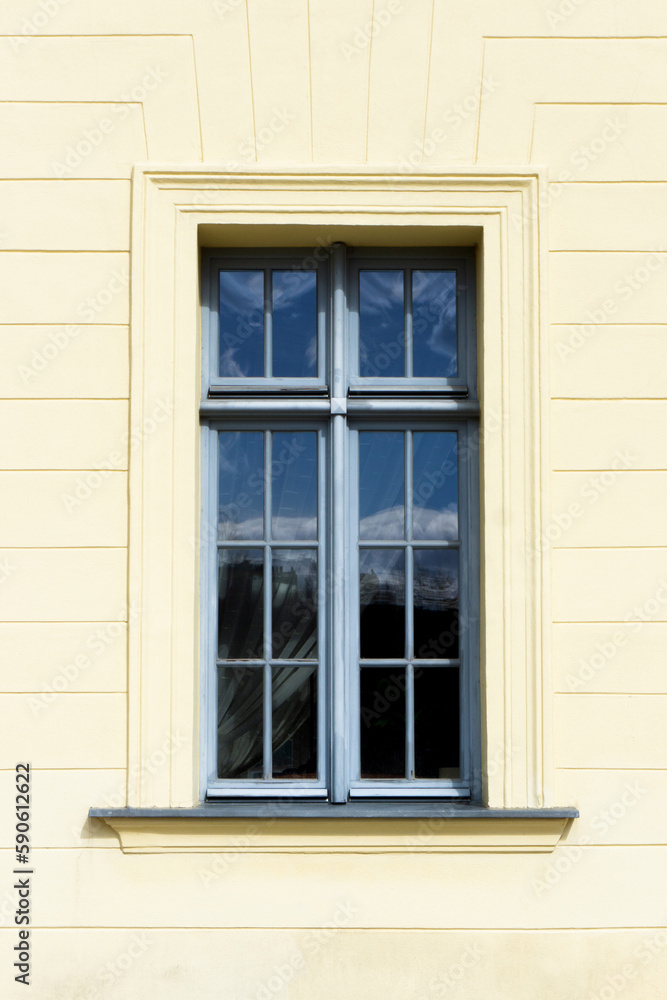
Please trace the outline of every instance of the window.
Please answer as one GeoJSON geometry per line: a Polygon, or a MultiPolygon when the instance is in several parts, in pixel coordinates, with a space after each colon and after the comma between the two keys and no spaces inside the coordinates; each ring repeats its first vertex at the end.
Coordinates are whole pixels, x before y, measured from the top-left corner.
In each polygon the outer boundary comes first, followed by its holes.
{"type": "Polygon", "coordinates": [[[314,798],[343,803],[351,798],[480,798],[479,654],[479,508],[474,260],[472,251],[362,249],[336,244],[313,255],[311,251],[207,251],[205,255],[202,415],[204,486],[202,520],[202,677],[203,754],[208,797],[314,798]]]}

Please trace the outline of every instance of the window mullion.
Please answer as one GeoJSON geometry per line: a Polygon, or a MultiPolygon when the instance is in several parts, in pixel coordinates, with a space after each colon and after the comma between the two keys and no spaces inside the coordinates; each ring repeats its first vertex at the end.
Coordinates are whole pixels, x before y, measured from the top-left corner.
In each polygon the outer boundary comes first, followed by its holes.
{"type": "MultiPolygon", "coordinates": [[[[330,571],[332,621],[337,625],[330,630],[331,643],[332,741],[331,774],[331,801],[340,803],[348,800],[348,732],[349,728],[347,678],[348,665],[347,588],[347,513],[348,507],[347,468],[347,417],[339,413],[331,417],[332,457],[331,517],[332,563],[330,571]]],[[[344,244],[335,244],[332,253],[332,398],[344,399],[346,388],[345,346],[346,324],[346,256],[344,244]]]]}
{"type": "Polygon", "coordinates": [[[273,317],[272,276],[272,272],[271,268],[267,267],[264,272],[264,365],[265,377],[270,378],[273,374],[273,317]]]}

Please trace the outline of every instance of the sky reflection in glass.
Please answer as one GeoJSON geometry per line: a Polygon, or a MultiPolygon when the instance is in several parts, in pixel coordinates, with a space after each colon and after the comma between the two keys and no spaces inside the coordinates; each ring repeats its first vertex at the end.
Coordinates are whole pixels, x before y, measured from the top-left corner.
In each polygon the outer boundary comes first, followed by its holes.
{"type": "Polygon", "coordinates": [[[263,523],[263,472],[264,454],[263,433],[254,431],[222,432],[218,435],[219,449],[219,483],[218,540],[237,539],[241,540],[262,538],[264,534],[263,523]]]}
{"type": "Polygon", "coordinates": [[[458,540],[457,432],[427,432],[413,433],[413,537],[418,540],[427,539],[453,541],[458,540]]]}
{"type": "Polygon", "coordinates": [[[404,356],[404,272],[400,270],[361,270],[359,274],[360,376],[365,377],[399,377],[405,375],[404,356]]]}
{"type": "Polygon", "coordinates": [[[317,364],[317,281],[315,273],[292,270],[274,270],[272,274],[273,296],[273,337],[273,377],[315,377],[317,364]]]}
{"type": "Polygon", "coordinates": [[[272,491],[273,497],[272,536],[273,540],[308,540],[317,538],[317,437],[315,432],[299,432],[287,431],[273,433],[272,456],[272,491]]]}
{"type": "Polygon", "coordinates": [[[412,275],[413,325],[413,373],[415,377],[454,377],[457,373],[457,356],[456,271],[433,271],[415,270],[412,275]]]}
{"type": "Polygon", "coordinates": [[[220,296],[219,309],[220,331],[220,377],[260,377],[264,375],[264,270],[220,270],[220,296]]]}
{"type": "Polygon", "coordinates": [[[359,432],[360,538],[373,540],[400,539],[404,538],[404,436],[402,432],[359,432]]]}

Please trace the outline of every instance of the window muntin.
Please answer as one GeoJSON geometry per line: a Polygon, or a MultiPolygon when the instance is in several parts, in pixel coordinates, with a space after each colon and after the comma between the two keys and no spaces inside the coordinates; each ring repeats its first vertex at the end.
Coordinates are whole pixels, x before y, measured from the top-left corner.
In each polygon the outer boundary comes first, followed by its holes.
{"type": "MultiPolygon", "coordinates": [[[[210,584],[225,606],[217,616],[218,638],[228,636],[230,619],[252,620],[243,643],[217,647],[215,713],[208,695],[208,795],[326,796],[445,797],[470,795],[478,677],[476,592],[471,582],[470,560],[476,550],[476,447],[471,447],[475,423],[455,411],[433,417],[442,395],[474,396],[474,330],[470,327],[472,279],[471,255],[348,251],[347,267],[341,267],[341,249],[332,264],[318,266],[318,379],[268,375],[218,376],[215,341],[220,344],[220,326],[213,323],[204,381],[208,398],[243,395],[244,420],[221,422],[208,403],[205,439],[216,454],[215,542],[226,573],[210,584]],[[402,343],[402,373],[358,377],[364,319],[358,294],[369,272],[377,288],[395,289],[386,313],[402,343]],[[317,518],[301,486],[300,461],[288,462],[276,489],[274,452],[291,436],[314,434],[313,414],[322,412],[327,384],[348,386],[349,408],[332,398],[330,414],[318,426],[317,518]],[[276,632],[293,626],[290,604],[301,606],[308,586],[314,612],[306,630],[317,631],[318,662],[313,663],[298,630],[285,649],[276,647],[276,632]],[[447,374],[411,375],[427,355],[417,340],[428,340],[429,322],[448,349],[447,374]],[[388,414],[382,421],[353,415],[365,395],[388,414]],[[340,274],[347,276],[347,305],[341,318],[340,274]],[[286,404],[295,418],[288,426],[283,420],[286,404]],[[269,402],[276,382],[282,398],[269,402]],[[337,375],[322,364],[331,357],[337,375]],[[295,597],[276,599],[281,588],[295,597]],[[310,570],[297,571],[295,557],[310,570]],[[317,576],[317,599],[310,583],[317,576]],[[329,300],[323,309],[322,288],[329,300]]],[[[219,273],[251,274],[264,296],[261,311],[255,302],[235,315],[237,324],[263,312],[264,364],[273,357],[276,306],[273,291],[291,271],[300,274],[299,255],[234,252],[209,258],[210,288],[219,289],[219,273]]],[[[218,302],[210,311],[221,317],[229,310],[218,302]]],[[[298,340],[301,313],[292,314],[298,340]]]]}

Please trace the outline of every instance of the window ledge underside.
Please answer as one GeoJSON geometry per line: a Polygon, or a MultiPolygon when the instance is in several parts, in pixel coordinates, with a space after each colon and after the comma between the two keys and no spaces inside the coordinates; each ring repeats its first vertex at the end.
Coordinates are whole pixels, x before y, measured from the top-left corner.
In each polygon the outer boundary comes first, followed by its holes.
{"type": "Polygon", "coordinates": [[[317,853],[506,853],[549,853],[557,846],[568,824],[579,815],[577,808],[491,808],[478,805],[428,802],[352,802],[339,805],[311,802],[213,802],[191,808],[90,808],[90,819],[105,822],[117,833],[123,853],[317,853]]]}

